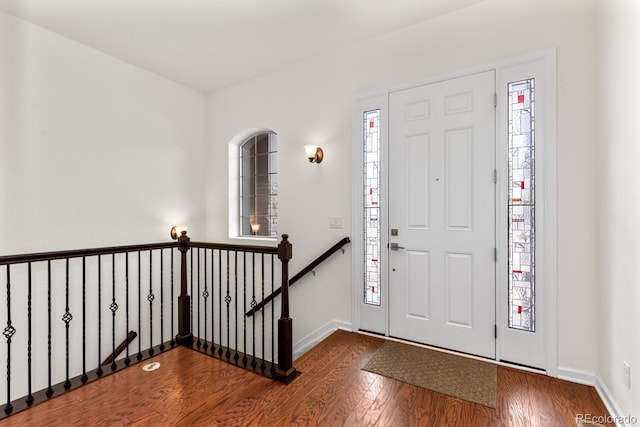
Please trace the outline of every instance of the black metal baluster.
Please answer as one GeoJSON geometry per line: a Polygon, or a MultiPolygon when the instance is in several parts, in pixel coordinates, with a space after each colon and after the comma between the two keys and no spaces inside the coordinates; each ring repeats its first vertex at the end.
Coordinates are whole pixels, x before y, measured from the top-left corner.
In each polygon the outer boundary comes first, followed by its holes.
{"type": "MultiPolygon", "coordinates": [[[[252,254],[252,296],[251,309],[255,308],[258,304],[255,298],[255,290],[256,279],[255,275],[256,271],[255,260],[255,251],[252,254]]],[[[254,369],[257,364],[256,357],[256,344],[255,340],[256,336],[255,323],[256,316],[254,314],[252,317],[252,360],[251,364],[254,369]]]]}
{"type": "Polygon", "coordinates": [[[26,400],[26,405],[31,406],[34,402],[34,397],[32,393],[32,265],[29,261],[28,266],[28,301],[27,305],[28,319],[28,337],[27,350],[28,372],[28,394],[26,400]]]}
{"type": "Polygon", "coordinates": [[[174,250],[173,247],[170,251],[170,273],[171,279],[170,277],[171,291],[171,336],[170,345],[172,349],[176,345],[175,338],[174,322],[175,322],[174,308],[175,302],[174,304],[175,299],[174,290],[174,250]]]}
{"type": "Polygon", "coordinates": [[[193,277],[194,267],[193,269],[194,263],[193,259],[195,251],[190,251],[190,294],[192,298],[190,298],[190,330],[192,334],[194,332],[193,311],[194,313],[193,307],[195,298],[193,298],[194,295],[193,289],[194,287],[194,282],[193,277]]]}
{"type": "Polygon", "coordinates": [[[116,296],[115,263],[115,252],[112,255],[112,302],[110,306],[110,309],[112,313],[112,359],[111,368],[112,372],[117,369],[117,365],[115,361],[115,350],[116,346],[115,341],[116,316],[116,312],[118,309],[118,305],[116,302],[116,296]]]}
{"type": "MultiPolygon", "coordinates": [[[[197,322],[197,329],[198,339],[196,343],[196,346],[199,350],[202,344],[201,341],[200,318],[200,308],[201,306],[199,298],[200,294],[200,259],[201,257],[200,252],[200,248],[197,248],[197,254],[196,252],[197,260],[197,293],[198,305],[198,309],[196,314],[197,322]]],[[[193,278],[193,271],[192,276],[193,278]]]]}
{"type": "Polygon", "coordinates": [[[159,348],[162,353],[165,349],[164,338],[164,260],[164,249],[160,249],[160,344],[159,348]]]}
{"type": "MultiPolygon", "coordinates": [[[[128,335],[129,331],[129,316],[130,310],[129,287],[129,252],[125,252],[125,322],[126,326],[125,331],[128,335]]],[[[127,366],[131,363],[129,346],[130,342],[127,338],[126,345],[125,366],[127,366]]]]}
{"type": "Polygon", "coordinates": [[[52,304],[51,297],[51,280],[52,282],[51,273],[51,262],[50,260],[47,261],[48,275],[47,295],[48,325],[48,387],[46,393],[46,397],[50,397],[54,394],[52,387],[52,325],[51,308],[52,304]]]}
{"type": "Polygon", "coordinates": [[[211,249],[211,354],[215,354],[216,350],[216,320],[215,302],[216,296],[215,265],[215,256],[216,252],[215,249],[211,249]]]}
{"type": "Polygon", "coordinates": [[[101,367],[102,359],[101,353],[102,333],[102,316],[101,318],[102,308],[101,298],[102,294],[102,278],[101,270],[102,262],[101,260],[102,258],[99,254],[98,259],[98,362],[97,360],[98,368],[96,373],[99,378],[103,375],[102,365],[101,367]]]}
{"type": "Polygon", "coordinates": [[[229,359],[231,354],[230,351],[230,306],[231,299],[230,292],[230,258],[229,249],[226,252],[226,293],[225,300],[227,311],[226,309],[226,314],[227,346],[227,350],[225,354],[227,360],[229,359]]]}
{"type": "Polygon", "coordinates": [[[235,339],[234,344],[235,348],[234,361],[237,362],[239,358],[238,351],[238,252],[234,250],[234,276],[235,274],[234,282],[235,286],[234,289],[235,311],[235,319],[234,323],[235,327],[234,326],[235,332],[235,339]]]}
{"type": "Polygon", "coordinates": [[[264,252],[261,255],[261,275],[262,297],[262,360],[261,369],[263,372],[266,368],[265,359],[265,318],[264,314],[265,306],[264,302],[265,296],[265,269],[264,252]]]}
{"type": "Polygon", "coordinates": [[[82,345],[83,373],[81,377],[81,381],[84,385],[88,380],[88,376],[86,372],[86,257],[83,256],[82,259],[82,345]]]}
{"type": "MultiPolygon", "coordinates": [[[[141,272],[142,268],[141,261],[141,251],[138,251],[138,285],[137,289],[138,293],[137,301],[138,305],[138,331],[142,332],[141,315],[141,285],[142,287],[141,272]]],[[[142,336],[138,340],[138,352],[136,357],[139,362],[143,357],[141,348],[142,342],[142,336]]]]}
{"type": "Polygon", "coordinates": [[[71,386],[70,377],[70,360],[69,351],[70,347],[69,336],[69,325],[73,317],[70,311],[69,306],[69,258],[65,258],[65,312],[62,319],[65,324],[65,357],[66,375],[66,379],[64,385],[65,390],[69,390],[71,386]]]}
{"type": "Polygon", "coordinates": [[[207,275],[207,251],[205,248],[204,253],[204,262],[203,260],[204,268],[204,290],[202,295],[203,297],[204,316],[203,320],[204,330],[204,343],[203,347],[205,354],[208,350],[207,337],[207,301],[209,294],[208,290],[207,275]]]}
{"type": "MultiPolygon", "coordinates": [[[[124,330],[128,337],[129,331],[129,252],[125,252],[124,255],[124,324],[125,326],[124,330]]],[[[131,363],[131,358],[129,354],[129,339],[126,340],[127,345],[125,349],[124,365],[128,367],[131,363]]]]}
{"type": "MultiPolygon", "coordinates": [[[[272,316],[271,321],[272,319],[271,326],[271,347],[272,351],[271,358],[271,368],[270,370],[272,375],[276,371],[275,356],[275,343],[274,339],[275,333],[275,304],[272,299],[271,306],[271,312],[272,316]]],[[[271,254],[271,295],[275,294],[274,293],[274,284],[275,280],[274,271],[275,271],[274,267],[274,263],[275,255],[271,254]]]]}
{"type": "Polygon", "coordinates": [[[153,345],[153,301],[155,297],[153,293],[153,286],[152,288],[153,280],[153,271],[152,267],[153,263],[153,252],[151,249],[149,252],[149,293],[147,297],[149,304],[149,321],[150,333],[149,342],[150,346],[149,351],[149,355],[153,356],[154,352],[153,345]]]}
{"type": "Polygon", "coordinates": [[[222,281],[222,250],[220,249],[218,250],[219,280],[219,298],[218,302],[219,306],[219,338],[220,340],[218,352],[219,356],[221,357],[223,353],[223,349],[222,342],[223,344],[222,315],[222,286],[223,288],[222,281]]]}
{"type": "Polygon", "coordinates": [[[11,316],[11,288],[10,267],[9,263],[6,268],[7,276],[6,292],[7,306],[7,325],[4,329],[3,334],[5,336],[7,343],[7,402],[4,409],[6,414],[10,414],[13,410],[13,406],[10,399],[11,395],[11,341],[12,337],[16,332],[16,328],[12,325],[11,316]]]}
{"type": "MultiPolygon", "coordinates": [[[[243,313],[247,313],[247,300],[246,302],[247,294],[247,281],[246,277],[247,273],[247,253],[243,251],[243,313]]],[[[243,320],[243,364],[246,368],[248,362],[247,355],[247,341],[246,316],[244,315],[242,316],[243,320]]]]}

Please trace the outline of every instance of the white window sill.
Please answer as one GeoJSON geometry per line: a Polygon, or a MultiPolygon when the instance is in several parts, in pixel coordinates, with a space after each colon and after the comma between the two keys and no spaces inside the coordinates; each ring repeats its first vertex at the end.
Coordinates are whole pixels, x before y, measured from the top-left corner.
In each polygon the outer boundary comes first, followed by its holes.
{"type": "Polygon", "coordinates": [[[243,244],[272,244],[277,245],[279,241],[278,237],[274,237],[256,236],[257,237],[249,236],[230,236],[230,240],[234,241],[234,243],[243,244]]]}

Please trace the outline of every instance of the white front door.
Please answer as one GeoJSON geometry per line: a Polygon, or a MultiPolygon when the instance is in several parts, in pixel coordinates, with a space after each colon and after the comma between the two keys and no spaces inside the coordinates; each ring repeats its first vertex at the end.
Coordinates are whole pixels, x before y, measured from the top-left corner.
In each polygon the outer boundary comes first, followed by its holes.
{"type": "Polygon", "coordinates": [[[495,245],[495,143],[494,70],[395,92],[389,98],[389,267],[389,331],[391,336],[495,359],[495,286],[496,282],[495,245]]]}

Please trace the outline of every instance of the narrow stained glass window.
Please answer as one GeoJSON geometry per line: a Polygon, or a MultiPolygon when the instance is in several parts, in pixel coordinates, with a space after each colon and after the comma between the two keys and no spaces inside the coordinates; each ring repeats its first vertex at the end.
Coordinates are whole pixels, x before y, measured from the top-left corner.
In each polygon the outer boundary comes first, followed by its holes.
{"type": "Polygon", "coordinates": [[[535,332],[535,160],[535,115],[534,108],[535,102],[534,79],[528,79],[508,84],[509,168],[509,200],[508,207],[509,229],[508,237],[509,299],[509,328],[535,332]]]}
{"type": "Polygon", "coordinates": [[[379,221],[380,215],[380,176],[379,172],[380,166],[380,110],[373,110],[364,113],[364,139],[363,143],[364,151],[364,184],[363,188],[364,204],[364,252],[365,257],[364,276],[364,303],[372,305],[380,305],[380,239],[381,233],[379,221]]]}

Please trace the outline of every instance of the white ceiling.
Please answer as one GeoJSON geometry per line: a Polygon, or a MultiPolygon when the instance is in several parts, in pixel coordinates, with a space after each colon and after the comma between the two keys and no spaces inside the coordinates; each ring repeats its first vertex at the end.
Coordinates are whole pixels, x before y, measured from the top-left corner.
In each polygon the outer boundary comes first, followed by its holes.
{"type": "Polygon", "coordinates": [[[140,67],[203,92],[208,92],[270,72],[299,60],[420,22],[484,0],[0,0],[0,10],[140,67]]]}

